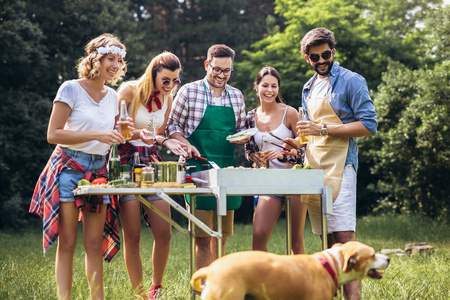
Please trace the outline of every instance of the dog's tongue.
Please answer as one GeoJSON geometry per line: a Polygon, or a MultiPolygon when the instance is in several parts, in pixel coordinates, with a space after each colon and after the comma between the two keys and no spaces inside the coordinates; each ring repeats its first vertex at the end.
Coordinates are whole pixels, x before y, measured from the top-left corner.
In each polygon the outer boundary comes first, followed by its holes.
{"type": "Polygon", "coordinates": [[[373,279],[381,279],[383,274],[374,269],[370,269],[368,273],[368,276],[373,279]]]}

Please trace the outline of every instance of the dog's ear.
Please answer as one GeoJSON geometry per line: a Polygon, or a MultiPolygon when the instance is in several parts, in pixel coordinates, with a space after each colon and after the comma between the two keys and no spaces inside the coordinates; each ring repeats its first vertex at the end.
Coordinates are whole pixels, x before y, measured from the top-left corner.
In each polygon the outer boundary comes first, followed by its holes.
{"type": "Polygon", "coordinates": [[[333,244],[332,248],[335,247],[341,247],[344,245],[340,243],[336,243],[334,244],[333,244]]]}
{"type": "Polygon", "coordinates": [[[343,272],[350,272],[354,267],[357,261],[357,254],[355,254],[345,259],[343,267],[343,272]]]}

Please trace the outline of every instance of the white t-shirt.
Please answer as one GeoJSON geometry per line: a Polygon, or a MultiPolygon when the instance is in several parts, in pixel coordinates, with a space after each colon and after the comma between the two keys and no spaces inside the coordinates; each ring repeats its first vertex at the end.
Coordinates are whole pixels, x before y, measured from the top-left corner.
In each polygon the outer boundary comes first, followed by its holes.
{"type": "Polygon", "coordinates": [[[318,75],[313,85],[311,92],[311,99],[312,99],[320,97],[320,98],[327,97],[331,85],[329,77],[321,78],[318,75]]]}
{"type": "MultiPolygon", "coordinates": [[[[72,131],[103,130],[113,130],[115,123],[115,116],[119,114],[118,103],[118,97],[116,92],[109,87],[106,87],[108,91],[104,98],[101,99],[99,103],[95,102],[76,80],[72,80],[62,83],[53,102],[59,101],[68,104],[72,110],[66,123],[64,129],[72,131]]],[[[61,144],[62,147],[66,147],[72,150],[85,152],[89,154],[106,155],[111,147],[107,144],[96,140],[93,140],[88,142],[70,145],[61,144]]]]}
{"type": "Polygon", "coordinates": [[[224,106],[222,101],[222,97],[217,97],[214,96],[213,95],[212,100],[210,104],[214,106],[224,106]]]}
{"type": "MultiPolygon", "coordinates": [[[[148,109],[140,103],[134,119],[134,125],[135,129],[148,129],[149,126],[153,125],[153,119],[155,122],[155,128],[158,129],[164,125],[165,114],[167,110],[168,104],[168,100],[166,96],[163,100],[163,103],[161,109],[156,111],[148,112],[148,109]]],[[[141,139],[136,139],[127,141],[134,146],[150,146],[142,141],[141,139]]],[[[131,115],[131,104],[128,107],[128,114],[131,115]]]]}

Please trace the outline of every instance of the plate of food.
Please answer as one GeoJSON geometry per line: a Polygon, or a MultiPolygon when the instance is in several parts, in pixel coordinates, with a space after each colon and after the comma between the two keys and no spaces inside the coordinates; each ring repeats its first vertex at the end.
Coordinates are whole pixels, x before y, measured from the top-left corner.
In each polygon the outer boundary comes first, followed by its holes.
{"type": "Polygon", "coordinates": [[[235,134],[227,136],[226,140],[231,141],[229,142],[237,141],[253,136],[258,130],[257,128],[250,128],[241,131],[235,134]]]}

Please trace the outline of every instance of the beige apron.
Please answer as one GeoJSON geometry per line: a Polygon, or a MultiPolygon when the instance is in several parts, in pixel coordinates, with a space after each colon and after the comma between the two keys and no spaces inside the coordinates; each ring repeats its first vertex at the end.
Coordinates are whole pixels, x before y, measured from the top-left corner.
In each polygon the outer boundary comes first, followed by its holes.
{"type": "MultiPolygon", "coordinates": [[[[333,201],[335,201],[339,193],[344,169],[349,145],[349,138],[343,137],[333,137],[328,135],[324,137],[320,136],[309,136],[309,142],[306,151],[306,161],[315,169],[324,169],[324,185],[332,187],[333,201]]],[[[343,124],[332,108],[327,96],[311,99],[312,87],[307,100],[307,109],[310,120],[315,123],[330,125],[334,125],[343,124]]],[[[320,206],[320,195],[302,195],[302,202],[311,206],[320,206]]]]}

